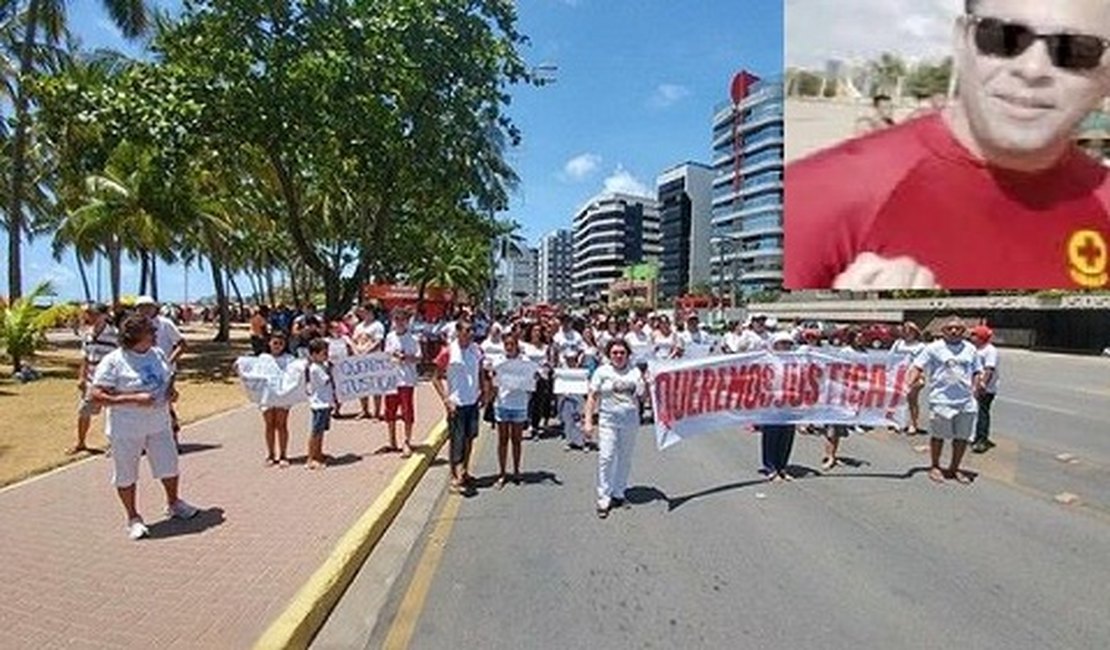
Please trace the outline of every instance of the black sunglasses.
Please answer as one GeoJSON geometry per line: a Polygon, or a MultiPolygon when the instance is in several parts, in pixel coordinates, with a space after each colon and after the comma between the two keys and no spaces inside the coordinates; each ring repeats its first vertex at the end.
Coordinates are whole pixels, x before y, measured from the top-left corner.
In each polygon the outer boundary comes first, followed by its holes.
{"type": "Polygon", "coordinates": [[[976,47],[981,54],[995,57],[1014,58],[1022,54],[1037,40],[1044,40],[1053,65],[1063,70],[1090,70],[1099,66],[1110,42],[1095,35],[1068,33],[1044,34],[1035,31],[1027,25],[996,18],[970,15],[976,47]]]}

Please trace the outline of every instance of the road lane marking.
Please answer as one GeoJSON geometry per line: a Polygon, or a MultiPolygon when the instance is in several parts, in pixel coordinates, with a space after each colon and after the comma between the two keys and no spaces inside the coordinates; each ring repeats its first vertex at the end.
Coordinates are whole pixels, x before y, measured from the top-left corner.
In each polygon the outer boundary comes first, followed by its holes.
{"type": "MultiPolygon", "coordinates": [[[[423,553],[414,571],[409,587],[402,600],[383,645],[383,650],[406,650],[410,644],[447,544],[464,497],[456,494],[448,494],[440,516],[431,533],[423,553]]],[[[480,453],[484,436],[479,436],[471,452],[471,465],[475,463],[480,453]]]]}

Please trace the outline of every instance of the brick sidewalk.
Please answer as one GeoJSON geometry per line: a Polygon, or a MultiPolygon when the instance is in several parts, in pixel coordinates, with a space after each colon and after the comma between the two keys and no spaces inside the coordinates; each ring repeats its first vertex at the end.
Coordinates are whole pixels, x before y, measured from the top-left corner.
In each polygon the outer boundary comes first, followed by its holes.
{"type": "MultiPolygon", "coordinates": [[[[398,454],[374,455],[387,441],[386,424],[374,420],[336,420],[325,441],[325,449],[338,463],[316,473],[302,469],[308,428],[308,410],[295,410],[290,418],[290,469],[264,468],[265,448],[258,409],[246,407],[185,428],[181,438],[187,452],[181,458],[182,496],[203,510],[193,521],[163,521],[164,496],[143,458],[139,484],[139,508],[151,530],[151,537],[134,543],[126,538],[123,510],[110,483],[111,461],[102,457],[0,492],[0,563],[6,575],[0,584],[0,648],[249,648],[333,549],[336,542],[386,486],[401,463],[398,454]]],[[[444,413],[429,384],[417,388],[417,419],[413,436],[419,443],[444,413]]],[[[357,412],[357,404],[347,404],[346,412],[357,412]]]]}

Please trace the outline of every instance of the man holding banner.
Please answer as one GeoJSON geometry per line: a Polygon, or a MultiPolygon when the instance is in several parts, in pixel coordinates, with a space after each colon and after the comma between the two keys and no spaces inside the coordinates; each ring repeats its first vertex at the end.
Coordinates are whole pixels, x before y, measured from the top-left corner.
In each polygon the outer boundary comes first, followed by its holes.
{"type": "Polygon", "coordinates": [[[396,424],[399,418],[404,424],[404,439],[401,457],[406,459],[412,455],[412,434],[415,415],[414,398],[415,386],[418,378],[417,363],[420,359],[420,346],[409,329],[409,320],[411,315],[405,308],[396,308],[392,313],[392,329],[385,338],[384,351],[389,354],[400,370],[396,393],[385,395],[385,414],[388,426],[390,449],[397,450],[396,424]]]}
{"type": "Polygon", "coordinates": [[[974,345],[965,339],[966,327],[960,317],[952,316],[943,325],[943,339],[929,343],[914,360],[908,383],[913,386],[923,374],[928,378],[928,401],[931,413],[930,436],[931,462],[929,476],[934,482],[942,482],[947,478],[952,478],[963,484],[971,483],[971,477],[959,468],[972,435],[978,407],[975,395],[981,390],[982,364],[974,345]],[[952,440],[951,462],[946,472],[940,469],[940,460],[945,440],[952,440]]]}

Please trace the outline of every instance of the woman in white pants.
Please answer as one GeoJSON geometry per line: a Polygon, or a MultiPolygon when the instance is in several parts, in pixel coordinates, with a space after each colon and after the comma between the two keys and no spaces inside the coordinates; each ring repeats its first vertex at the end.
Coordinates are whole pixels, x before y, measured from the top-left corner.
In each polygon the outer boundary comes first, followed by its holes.
{"type": "Polygon", "coordinates": [[[598,491],[597,514],[599,518],[606,518],[611,508],[621,506],[624,502],[635,439],[639,426],[639,400],[648,394],[645,375],[629,362],[630,345],[622,339],[613,339],[606,348],[608,362],[597,369],[591,378],[584,417],[585,433],[592,438],[594,430],[594,415],[598,414],[597,432],[599,445],[598,491]]]}
{"type": "Polygon", "coordinates": [[[178,454],[172,431],[170,405],[176,398],[171,369],[163,353],[154,346],[155,328],[147,318],[136,315],[127,318],[122,325],[119,338],[120,347],[104,357],[97,367],[92,380],[92,400],[107,407],[106,433],[112,448],[113,481],[128,518],[127,529],[129,538],[136,540],[147,536],[149,532],[136,508],[136,486],[141,455],[145,452],[154,478],[161,480],[166,496],[166,514],[173,518],[188,519],[196,515],[197,509],[178,497],[178,454]]]}

